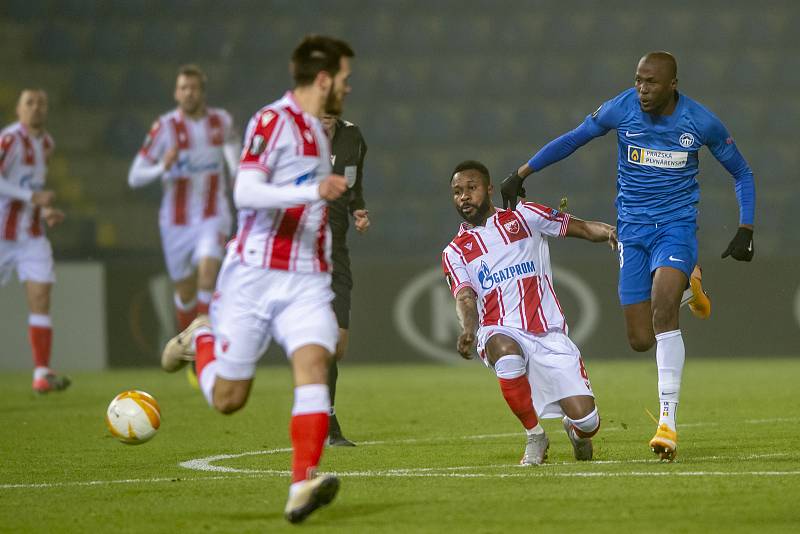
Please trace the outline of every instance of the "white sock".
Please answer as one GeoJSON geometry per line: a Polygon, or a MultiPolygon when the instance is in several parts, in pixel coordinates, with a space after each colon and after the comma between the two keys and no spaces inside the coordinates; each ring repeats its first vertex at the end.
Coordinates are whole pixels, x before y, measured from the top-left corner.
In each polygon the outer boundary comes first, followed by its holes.
{"type": "MultiPolygon", "coordinates": [[[[571,426],[576,428],[585,434],[592,434],[597,431],[600,424],[600,418],[596,406],[591,412],[582,418],[578,419],[572,419],[568,417],[567,418],[571,426]]],[[[571,427],[570,431],[572,431],[571,427]]]]}
{"type": "Polygon", "coordinates": [[[498,378],[509,380],[525,375],[526,370],[526,361],[524,357],[520,355],[505,355],[498,359],[494,365],[494,369],[498,378]]]}
{"type": "Polygon", "coordinates": [[[544,430],[541,424],[537,423],[537,425],[531,429],[526,429],[526,433],[528,436],[542,434],[544,433],[544,430]]]}
{"type": "Polygon", "coordinates": [[[38,379],[43,378],[49,373],[52,371],[47,367],[35,367],[33,373],[33,378],[34,380],[38,379]]]}
{"type": "Polygon", "coordinates": [[[292,415],[299,415],[319,413],[330,413],[330,402],[329,389],[327,384],[306,384],[308,385],[297,386],[294,391],[294,401],[292,411],[292,415]]]}
{"type": "Polygon", "coordinates": [[[660,415],[659,424],[665,424],[672,429],[676,428],[675,416],[680,393],[682,372],[685,359],[685,349],[680,329],[656,335],[656,356],[658,371],[658,382],[660,405],[660,415]]]}
{"type": "Polygon", "coordinates": [[[208,304],[212,301],[213,291],[198,290],[197,295],[197,302],[204,304],[208,304]]]}
{"type": "Polygon", "coordinates": [[[179,293],[174,293],[174,304],[178,310],[183,311],[190,311],[195,307],[197,303],[197,299],[195,298],[188,302],[183,302],[178,294],[179,293]]]}
{"type": "Polygon", "coordinates": [[[216,379],[216,369],[218,362],[215,358],[207,364],[203,369],[199,377],[198,376],[200,388],[208,403],[212,407],[214,407],[213,400],[213,391],[216,379]]]}
{"type": "Polygon", "coordinates": [[[28,317],[28,322],[29,326],[48,328],[52,327],[51,317],[47,314],[39,314],[31,313],[28,317]]]}

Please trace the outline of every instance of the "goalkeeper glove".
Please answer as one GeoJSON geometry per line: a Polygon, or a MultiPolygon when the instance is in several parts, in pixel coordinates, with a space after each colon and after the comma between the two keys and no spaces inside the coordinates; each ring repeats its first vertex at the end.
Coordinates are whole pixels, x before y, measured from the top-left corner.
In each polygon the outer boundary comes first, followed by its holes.
{"type": "Polygon", "coordinates": [[[731,241],[727,248],[722,254],[721,258],[725,258],[728,256],[732,256],[735,260],[751,262],[754,254],[753,239],[753,230],[745,227],[739,227],[737,233],[731,241]]]}
{"type": "Polygon", "coordinates": [[[523,178],[515,171],[501,182],[501,193],[504,210],[506,208],[514,209],[517,202],[517,197],[526,197],[526,192],[522,185],[523,183],[523,178]]]}

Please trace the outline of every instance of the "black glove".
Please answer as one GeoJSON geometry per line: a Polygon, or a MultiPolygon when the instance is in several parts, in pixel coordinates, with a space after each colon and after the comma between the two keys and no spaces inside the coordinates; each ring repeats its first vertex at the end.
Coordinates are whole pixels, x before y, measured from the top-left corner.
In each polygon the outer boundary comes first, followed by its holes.
{"type": "Polygon", "coordinates": [[[724,258],[731,255],[735,260],[751,262],[754,254],[753,239],[753,230],[743,227],[739,227],[737,232],[725,251],[723,252],[721,257],[724,258]]]}
{"type": "Polygon", "coordinates": [[[515,208],[517,201],[517,197],[526,197],[526,192],[522,185],[523,183],[523,178],[515,171],[501,182],[501,195],[504,209],[509,208],[513,210],[515,208]]]}

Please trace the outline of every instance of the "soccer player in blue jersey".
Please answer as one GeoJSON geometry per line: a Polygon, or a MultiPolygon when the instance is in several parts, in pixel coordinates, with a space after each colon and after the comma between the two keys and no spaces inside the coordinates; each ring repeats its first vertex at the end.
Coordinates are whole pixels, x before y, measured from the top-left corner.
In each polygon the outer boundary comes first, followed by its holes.
{"type": "Polygon", "coordinates": [[[722,122],[706,108],[677,90],[677,62],[668,52],[650,52],[638,62],[634,86],[604,103],[576,128],[547,144],[501,184],[504,207],[514,207],[517,196],[524,196],[523,181],[525,177],[567,157],[585,144],[615,128],[618,142],[617,206],[620,273],[618,290],[626,321],[628,340],[634,350],[644,352],[656,345],[661,420],[649,448],[663,460],[673,460],[677,450],[675,412],[678,404],[685,350],[679,327],[678,314],[684,290],[689,286],[691,310],[702,319],[710,314],[710,304],[702,289],[697,261],[696,217],[699,198],[698,169],[699,151],[704,144],[733,177],[739,209],[739,229],[722,256],[750,262],[753,256],[753,229],[755,194],[753,174],[722,122]]]}

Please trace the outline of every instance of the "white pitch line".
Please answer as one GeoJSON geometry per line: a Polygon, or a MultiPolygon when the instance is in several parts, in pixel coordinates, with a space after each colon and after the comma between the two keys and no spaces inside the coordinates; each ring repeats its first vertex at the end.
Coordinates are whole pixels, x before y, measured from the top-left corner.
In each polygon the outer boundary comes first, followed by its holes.
{"type": "MultiPolygon", "coordinates": [[[[179,466],[189,469],[207,472],[221,472],[243,474],[273,474],[276,470],[267,470],[229,467],[214,465],[210,462],[263,454],[268,455],[284,452],[291,452],[291,448],[281,448],[232,454],[218,455],[181,462],[179,466]]],[[[456,466],[413,468],[399,468],[377,471],[369,471],[364,473],[378,473],[373,476],[411,476],[415,474],[430,472],[454,470],[470,470],[508,468],[515,468],[520,466],[506,464],[490,464],[490,465],[456,466]]],[[[691,458],[691,461],[726,460],[751,460],[765,458],[792,456],[788,453],[766,453],[735,456],[708,456],[691,458]]],[[[592,460],[590,465],[631,464],[662,464],[660,460],[654,458],[650,459],[610,460],[592,460]]],[[[575,462],[544,463],[539,469],[546,469],[550,467],[571,466],[582,465],[575,462]]],[[[388,442],[361,442],[360,445],[384,444],[388,442]]],[[[372,476],[342,472],[341,476],[372,476]]]]}
{"type": "MultiPolygon", "coordinates": [[[[34,483],[0,484],[0,490],[71,487],[85,487],[118,484],[131,484],[259,478],[267,476],[289,476],[292,472],[284,470],[270,470],[242,469],[211,465],[212,462],[249,456],[291,452],[291,447],[231,454],[223,454],[181,462],[180,466],[187,469],[211,472],[228,473],[232,476],[177,477],[59,482],[49,483],[34,483]]],[[[556,473],[550,472],[534,473],[500,473],[492,474],[470,473],[438,473],[434,471],[454,471],[472,469],[486,469],[520,467],[503,465],[459,466],[432,468],[397,469],[380,471],[342,472],[340,476],[365,477],[422,477],[501,478],[522,476],[577,477],[670,476],[787,476],[798,475],[800,471],[707,472],[702,471],[688,472],[631,472],[625,473],[589,472],[556,473]]],[[[362,445],[407,444],[458,440],[478,440],[520,436],[520,432],[451,437],[413,438],[398,440],[382,440],[359,442],[362,445]]],[[[738,459],[743,460],[772,457],[791,456],[787,453],[755,454],[739,457],[712,456],[692,458],[693,461],[738,459]]],[[[800,418],[744,419],[745,424],[765,424],[800,421],[800,418]]],[[[661,463],[654,459],[634,459],[630,460],[598,460],[591,464],[661,463]]],[[[543,471],[549,467],[579,465],[574,462],[558,462],[538,467],[543,471]]],[[[715,426],[718,422],[704,423],[684,423],[681,427],[715,426]]],[[[604,432],[624,430],[622,427],[605,428],[604,432]]]]}
{"type": "MultiPolygon", "coordinates": [[[[713,471],[669,472],[643,472],[639,471],[623,472],[566,472],[556,473],[543,471],[540,467],[527,467],[524,472],[510,473],[452,473],[412,472],[406,473],[390,471],[362,471],[331,473],[344,477],[352,477],[371,478],[375,477],[438,478],[514,478],[524,477],[545,478],[579,478],[660,477],[730,477],[753,476],[765,477],[780,476],[799,476],[800,471],[755,471],[735,472],[713,471]]],[[[230,480],[260,478],[271,476],[290,476],[292,472],[276,470],[269,472],[264,471],[254,474],[235,474],[231,476],[215,476],[180,478],[123,479],[113,480],[77,481],[53,483],[15,484],[1,484],[0,490],[17,489],[37,489],[96,486],[123,484],[142,484],[172,482],[202,482],[212,480],[230,480]]]]}
{"type": "MultiPolygon", "coordinates": [[[[166,477],[143,479],[129,479],[107,480],[55,482],[56,483],[36,483],[0,484],[0,489],[25,489],[48,488],[95,486],[117,484],[131,484],[148,483],[171,482],[218,480],[238,478],[256,478],[252,476],[205,476],[203,477],[166,477]]],[[[288,471],[276,471],[275,474],[292,474],[288,471]]]]}

